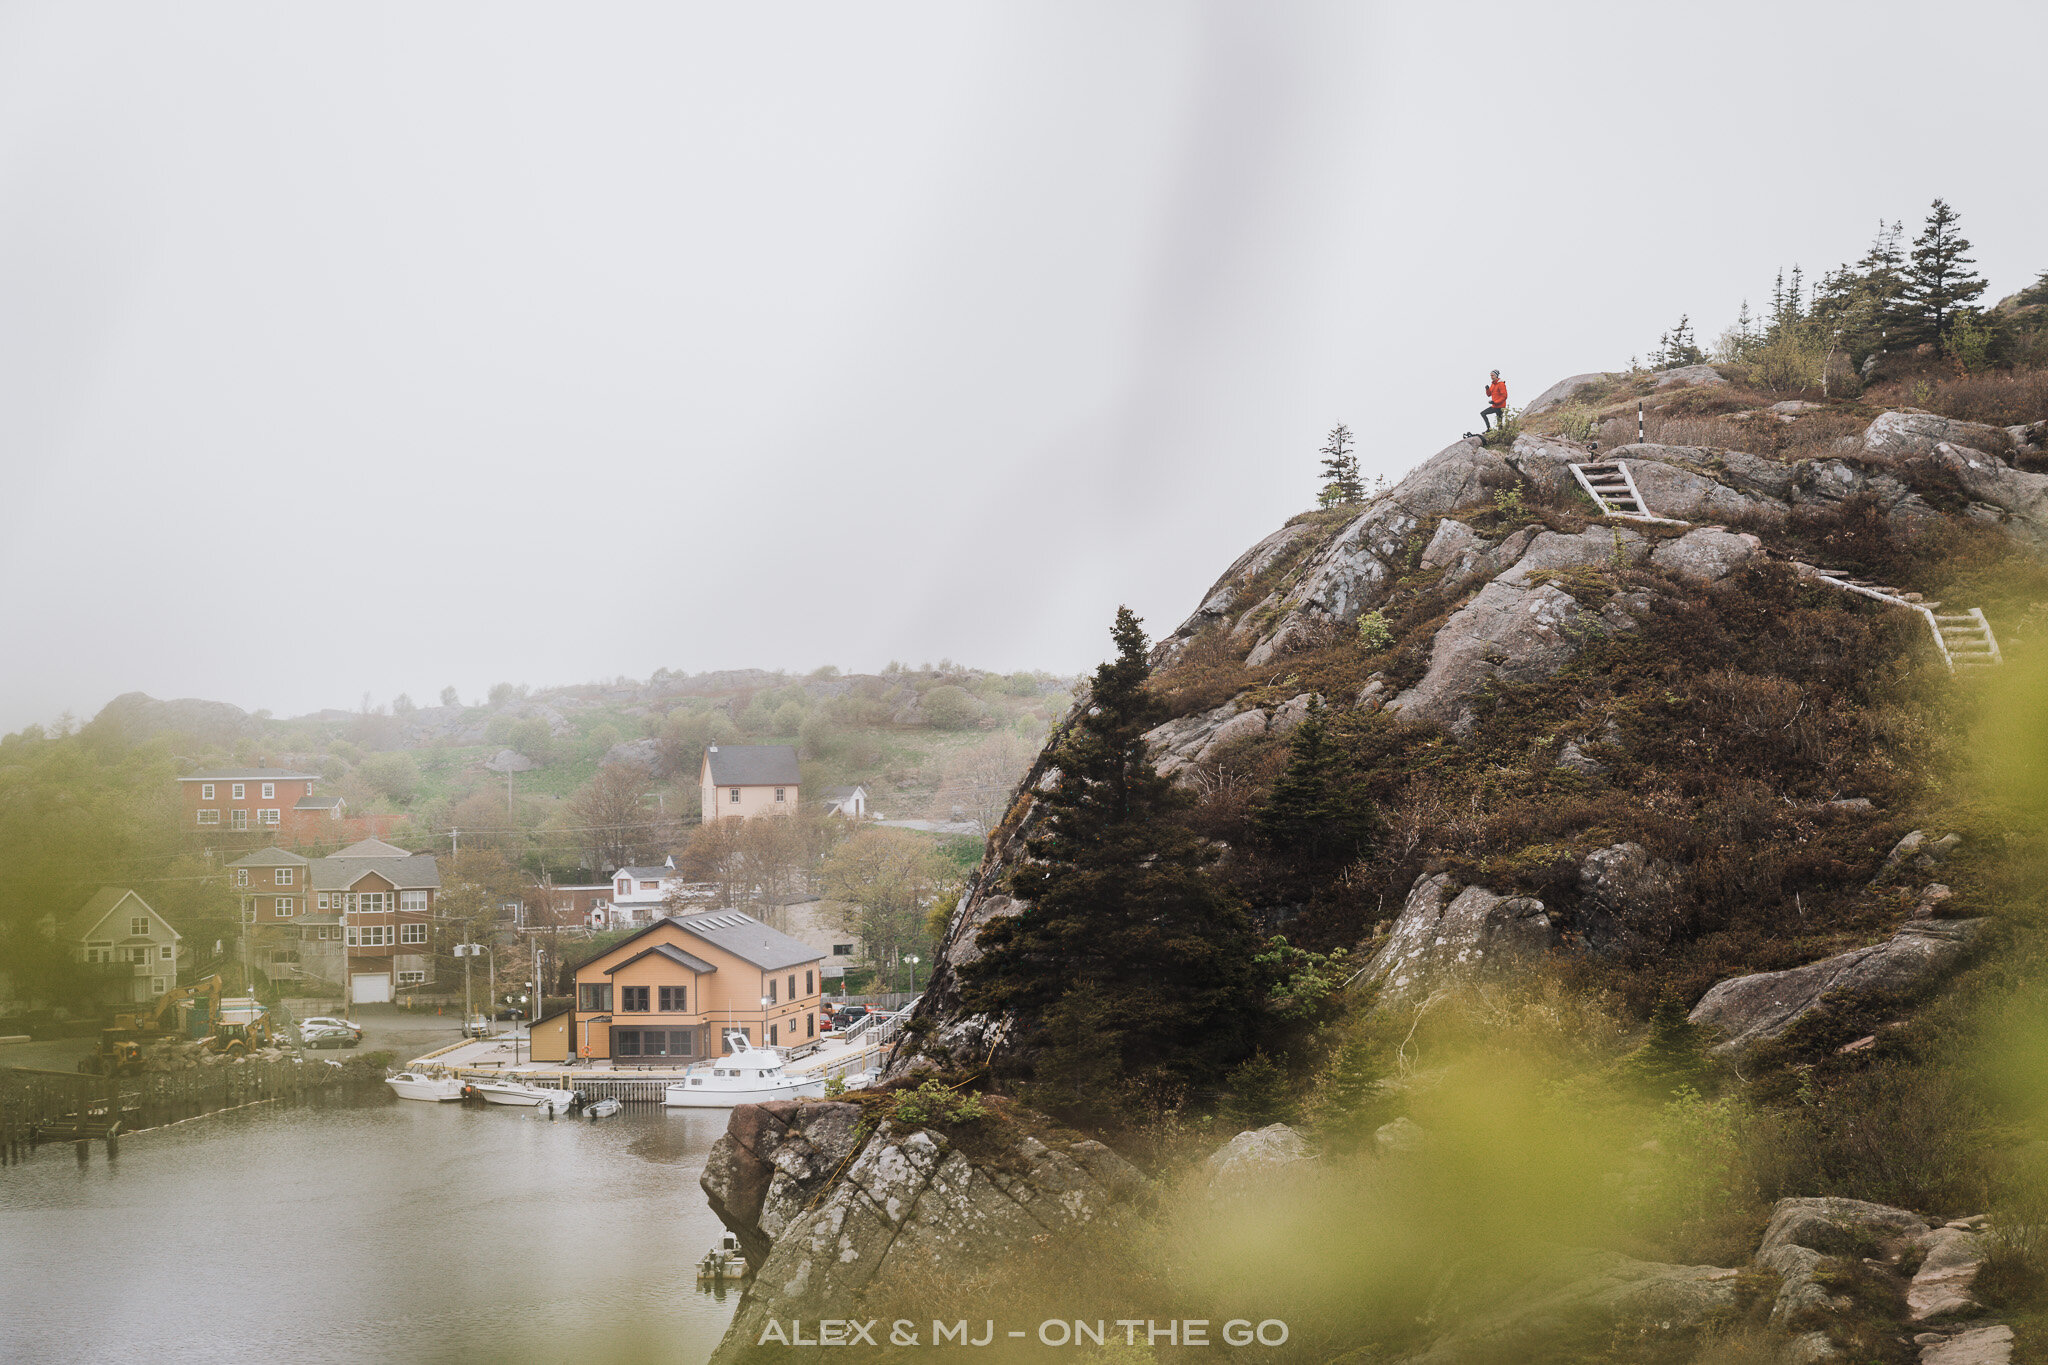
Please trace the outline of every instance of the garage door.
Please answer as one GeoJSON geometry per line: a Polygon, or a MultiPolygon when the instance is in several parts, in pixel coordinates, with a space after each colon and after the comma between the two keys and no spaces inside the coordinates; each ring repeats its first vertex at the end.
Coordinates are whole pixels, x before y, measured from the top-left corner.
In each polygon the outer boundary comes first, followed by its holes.
{"type": "Polygon", "coordinates": [[[356,1004],[389,1003],[392,998],[391,978],[388,973],[372,974],[354,974],[352,978],[352,994],[356,1004]]]}

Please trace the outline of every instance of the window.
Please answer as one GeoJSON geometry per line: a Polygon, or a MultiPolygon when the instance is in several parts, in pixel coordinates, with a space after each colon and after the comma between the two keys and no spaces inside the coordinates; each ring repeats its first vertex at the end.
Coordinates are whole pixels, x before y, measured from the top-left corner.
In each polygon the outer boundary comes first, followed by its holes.
{"type": "Polygon", "coordinates": [[[815,1020],[816,1016],[808,1013],[805,1017],[805,1029],[807,1038],[815,1036],[815,1020]]]}
{"type": "Polygon", "coordinates": [[[248,811],[243,808],[236,808],[230,812],[230,827],[235,830],[246,830],[248,826],[248,811]]]}
{"type": "Polygon", "coordinates": [[[291,918],[295,912],[295,901],[293,897],[276,897],[274,905],[274,913],[277,918],[291,918]]]}
{"type": "Polygon", "coordinates": [[[815,979],[813,971],[807,970],[805,974],[805,996],[807,997],[815,991],[815,979]]]}
{"type": "Polygon", "coordinates": [[[247,887],[249,884],[249,876],[248,869],[244,868],[237,868],[235,874],[235,885],[238,887],[247,887]]]}
{"type": "Polygon", "coordinates": [[[215,826],[219,825],[219,811],[215,809],[202,809],[197,812],[197,825],[215,826]]]}
{"type": "Polygon", "coordinates": [[[659,891],[659,881],[641,881],[640,888],[643,893],[653,893],[659,891]]]}
{"type": "Polygon", "coordinates": [[[612,1009],[612,984],[608,983],[578,983],[577,991],[579,1011],[590,1012],[604,1012],[612,1009]]]}
{"type": "Polygon", "coordinates": [[[304,795],[310,798],[313,794],[313,784],[310,780],[304,784],[305,788],[304,795]]]}
{"type": "Polygon", "coordinates": [[[789,976],[787,981],[788,997],[792,1002],[798,998],[796,990],[796,978],[793,972],[789,976]]]}
{"type": "Polygon", "coordinates": [[[317,897],[317,905],[320,910],[328,910],[332,908],[330,905],[330,896],[326,893],[320,893],[317,897]]]}
{"type": "Polygon", "coordinates": [[[238,801],[246,799],[246,792],[245,785],[241,783],[236,783],[231,785],[231,799],[238,801]]]}
{"type": "Polygon", "coordinates": [[[741,801],[741,789],[736,787],[730,790],[729,802],[736,804],[741,801]]]}
{"type": "Polygon", "coordinates": [[[129,919],[129,937],[140,937],[148,935],[150,927],[149,919],[145,916],[136,916],[129,919]]]}
{"type": "Polygon", "coordinates": [[[274,868],[274,885],[287,886],[294,884],[294,869],[287,867],[274,868]]]}
{"type": "Polygon", "coordinates": [[[263,783],[261,786],[261,799],[267,800],[276,799],[275,783],[263,783]]]}
{"type": "Polygon", "coordinates": [[[136,964],[146,964],[152,960],[153,953],[148,946],[130,948],[128,956],[129,961],[136,964]]]}
{"type": "Polygon", "coordinates": [[[668,1034],[670,1056],[688,1057],[694,1055],[695,1030],[670,1030],[668,1034]]]}
{"type": "Polygon", "coordinates": [[[853,946],[850,942],[843,944],[834,944],[832,948],[833,955],[838,956],[851,956],[853,951],[853,946]]]}
{"type": "Polygon", "coordinates": [[[426,975],[423,969],[397,972],[397,981],[400,986],[424,984],[426,975]]]}
{"type": "Polygon", "coordinates": [[[163,994],[165,989],[165,978],[153,978],[151,987],[152,993],[159,996],[163,994]]]}
{"type": "Polygon", "coordinates": [[[201,799],[205,801],[211,801],[215,799],[215,785],[211,783],[206,783],[201,785],[201,799]]]}
{"type": "Polygon", "coordinates": [[[769,978],[766,984],[768,1004],[772,1005],[777,1002],[777,983],[773,978],[769,978]]]}
{"type": "Polygon", "coordinates": [[[660,986],[658,990],[658,1005],[661,1012],[685,1012],[687,1008],[686,1003],[687,988],[682,986],[660,986]]]}
{"type": "Polygon", "coordinates": [[[742,1025],[736,1028],[721,1031],[721,1049],[723,1053],[730,1054],[732,1050],[729,1041],[724,1041],[724,1033],[728,1031],[738,1033],[751,1044],[752,1038],[751,1025],[742,1025]]]}
{"type": "Polygon", "coordinates": [[[110,963],[114,960],[112,954],[111,941],[88,942],[86,960],[90,963],[110,963]]]}
{"type": "Polygon", "coordinates": [[[364,892],[352,897],[354,904],[352,908],[365,914],[387,913],[391,911],[390,893],[380,892],[364,892]]]}
{"type": "Polygon", "coordinates": [[[258,811],[258,820],[261,825],[275,827],[280,824],[280,810],[276,808],[265,808],[258,811]]]}
{"type": "Polygon", "coordinates": [[[774,794],[774,800],[777,802],[784,802],[786,798],[786,789],[781,787],[776,787],[774,794]]]}
{"type": "Polygon", "coordinates": [[[173,960],[175,949],[170,945],[163,945],[160,949],[159,957],[163,960],[173,960]]]}
{"type": "Polygon", "coordinates": [[[427,924],[412,922],[399,925],[399,943],[404,944],[423,944],[428,940],[427,924]]]}
{"type": "Polygon", "coordinates": [[[631,895],[631,884],[630,880],[621,878],[617,883],[616,894],[621,898],[631,895]]]}
{"type": "Polygon", "coordinates": [[[350,926],[347,931],[347,942],[350,947],[380,947],[393,945],[393,927],[389,925],[370,925],[368,926],[350,926]]]}
{"type": "Polygon", "coordinates": [[[778,1026],[770,1024],[768,1031],[768,1043],[770,1047],[778,1045],[778,1026]]]}
{"type": "Polygon", "coordinates": [[[624,1012],[645,1012],[649,1010],[649,986],[620,986],[620,1009],[624,1012]]]}
{"type": "Polygon", "coordinates": [[[404,891],[399,893],[399,908],[400,912],[426,914],[429,909],[429,892],[422,890],[417,891],[404,891]]]}

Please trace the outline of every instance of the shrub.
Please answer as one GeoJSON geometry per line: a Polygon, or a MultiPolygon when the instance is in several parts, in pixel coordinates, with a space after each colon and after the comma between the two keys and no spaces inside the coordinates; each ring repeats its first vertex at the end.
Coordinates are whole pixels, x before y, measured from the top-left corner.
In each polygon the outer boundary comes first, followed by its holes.
{"type": "Polygon", "coordinates": [[[1494,509],[1504,520],[1524,516],[1526,512],[1522,491],[1519,486],[1496,490],[1493,497],[1494,509]]]}
{"type": "Polygon", "coordinates": [[[1379,608],[1360,615],[1357,624],[1357,633],[1360,644],[1369,652],[1377,653],[1393,647],[1393,636],[1385,616],[1379,608]]]}
{"type": "Polygon", "coordinates": [[[359,766],[358,773],[378,792],[399,805],[409,802],[417,793],[420,782],[420,772],[416,761],[411,754],[402,751],[372,755],[359,766]]]}
{"type": "Polygon", "coordinates": [[[920,700],[923,710],[933,726],[946,730],[957,730],[969,727],[980,717],[982,708],[972,695],[956,685],[947,684],[929,689],[920,700]]]}
{"type": "Polygon", "coordinates": [[[917,1089],[898,1091],[890,1115],[898,1123],[917,1126],[968,1124],[986,1118],[988,1111],[976,1093],[951,1090],[935,1078],[927,1078],[917,1089]]]}
{"type": "Polygon", "coordinates": [[[1591,439],[1597,424],[1597,414],[1592,407],[1579,403],[1569,403],[1556,409],[1555,414],[1559,434],[1572,441],[1583,442],[1591,439]]]}
{"type": "Polygon", "coordinates": [[[1978,317],[1965,315],[1955,322],[1943,344],[1944,351],[1966,375],[1981,373],[1988,366],[1992,340],[1992,329],[1978,317]]]}

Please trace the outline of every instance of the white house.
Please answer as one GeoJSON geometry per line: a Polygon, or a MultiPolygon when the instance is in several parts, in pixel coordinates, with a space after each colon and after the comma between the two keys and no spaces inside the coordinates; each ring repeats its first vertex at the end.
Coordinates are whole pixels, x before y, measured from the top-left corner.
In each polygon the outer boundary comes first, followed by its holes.
{"type": "Polygon", "coordinates": [[[649,924],[664,913],[664,903],[669,894],[684,885],[671,856],[660,866],[631,866],[618,868],[612,875],[610,911],[604,924],[592,920],[593,928],[614,928],[649,924]]]}
{"type": "Polygon", "coordinates": [[[149,1003],[176,985],[181,935],[134,891],[118,887],[103,887],[71,920],[67,934],[76,957],[101,977],[95,992],[104,1003],[119,1005],[149,1003]]]}
{"type": "Polygon", "coordinates": [[[826,813],[857,821],[867,819],[868,794],[864,786],[858,784],[850,787],[834,787],[823,789],[822,800],[826,813]]]}

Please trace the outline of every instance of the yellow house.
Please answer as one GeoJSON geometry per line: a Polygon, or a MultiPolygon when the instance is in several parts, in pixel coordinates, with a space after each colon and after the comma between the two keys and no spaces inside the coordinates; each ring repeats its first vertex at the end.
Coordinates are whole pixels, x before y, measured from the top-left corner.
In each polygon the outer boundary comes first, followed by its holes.
{"type": "Polygon", "coordinates": [[[663,918],[578,966],[570,1041],[575,1057],[628,1064],[679,1065],[723,1053],[726,1030],[740,1031],[752,1045],[798,1046],[817,1037],[823,961],[818,950],[736,911],[719,911],[678,918],[663,918]]]}
{"type": "Polygon", "coordinates": [[[700,770],[701,813],[705,822],[736,816],[747,818],[768,813],[793,814],[799,806],[799,770],[796,750],[791,746],[730,746],[708,745],[700,770]]]}

